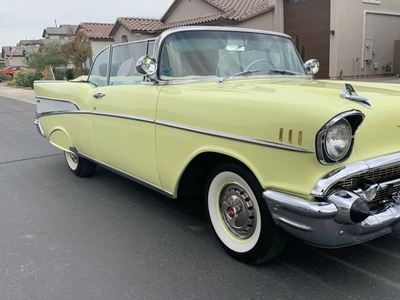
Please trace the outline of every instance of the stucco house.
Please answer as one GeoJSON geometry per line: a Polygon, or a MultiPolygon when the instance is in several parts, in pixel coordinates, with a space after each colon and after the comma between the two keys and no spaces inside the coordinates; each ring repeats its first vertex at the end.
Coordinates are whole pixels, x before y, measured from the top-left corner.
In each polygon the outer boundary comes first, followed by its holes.
{"type": "Polygon", "coordinates": [[[42,40],[22,40],[15,46],[6,46],[2,47],[1,51],[0,60],[0,69],[1,69],[7,66],[26,66],[29,59],[30,55],[37,52],[42,44],[42,40]]]}
{"type": "Polygon", "coordinates": [[[114,44],[114,38],[109,34],[114,26],[114,23],[99,23],[85,22],[81,22],[77,28],[77,32],[82,31],[85,36],[89,40],[93,53],[92,57],[90,57],[86,63],[86,67],[90,67],[92,63],[95,56],[104,48],[110,45],[110,44],[114,44]]]}
{"type": "Polygon", "coordinates": [[[71,35],[75,34],[78,27],[78,25],[71,25],[67,24],[67,25],[63,24],[58,27],[48,27],[43,30],[42,37],[47,40],[67,41],[70,39],[71,35]]]}
{"type": "Polygon", "coordinates": [[[23,47],[19,46],[3,46],[1,52],[1,58],[3,59],[5,67],[10,66],[26,66],[26,64],[25,51],[23,47]]]}
{"type": "Polygon", "coordinates": [[[286,33],[292,36],[303,59],[316,58],[320,60],[321,66],[318,78],[360,77],[380,75],[400,72],[395,67],[400,68],[399,56],[394,48],[395,41],[400,39],[400,0],[354,0],[350,1],[338,0],[192,0],[174,0],[171,5],[159,20],[129,17],[118,18],[110,33],[116,43],[148,38],[156,36],[166,29],[179,26],[196,25],[206,25],[233,26],[277,31],[286,33]]]}
{"type": "MultiPolygon", "coordinates": [[[[158,35],[166,29],[180,26],[199,25],[230,26],[277,30],[277,21],[273,14],[276,5],[271,5],[270,1],[262,0],[250,0],[246,1],[240,0],[174,0],[160,20],[154,19],[136,18],[124,17],[118,18],[110,34],[112,35],[117,43],[153,37],[158,35]]],[[[279,28],[281,32],[283,28],[279,28]]]]}

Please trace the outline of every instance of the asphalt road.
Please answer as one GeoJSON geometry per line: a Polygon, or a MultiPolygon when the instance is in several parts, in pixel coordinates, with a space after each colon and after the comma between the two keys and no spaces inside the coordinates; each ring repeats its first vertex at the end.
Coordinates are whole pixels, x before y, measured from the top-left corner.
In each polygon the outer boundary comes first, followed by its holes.
{"type": "Polygon", "coordinates": [[[286,249],[277,259],[263,266],[254,267],[237,262],[224,253],[206,220],[202,199],[185,199],[171,200],[99,167],[93,178],[83,179],[74,176],[66,167],[63,156],[35,131],[34,125],[34,105],[0,97],[0,299],[47,299],[51,300],[92,299],[281,299],[400,299],[400,236],[389,235],[362,245],[338,250],[321,250],[292,239],[286,249]]]}

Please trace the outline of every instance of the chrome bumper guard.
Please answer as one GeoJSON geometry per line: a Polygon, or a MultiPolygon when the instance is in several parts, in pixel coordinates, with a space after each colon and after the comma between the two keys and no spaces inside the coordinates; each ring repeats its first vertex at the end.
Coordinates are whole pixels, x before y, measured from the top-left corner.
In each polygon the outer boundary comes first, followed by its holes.
{"type": "Polygon", "coordinates": [[[276,223],[285,230],[295,236],[307,243],[320,247],[327,248],[337,248],[365,242],[380,236],[390,233],[395,233],[400,234],[400,202],[394,202],[387,206],[384,210],[374,214],[368,214],[368,217],[364,218],[362,222],[355,223],[352,216],[354,204],[358,208],[360,203],[363,203],[358,195],[348,191],[336,191],[325,197],[325,202],[310,201],[275,191],[267,190],[262,194],[276,223]]]}
{"type": "Polygon", "coordinates": [[[35,126],[37,130],[41,136],[45,137],[44,133],[40,125],[40,123],[38,119],[36,118],[34,122],[35,126]]]}

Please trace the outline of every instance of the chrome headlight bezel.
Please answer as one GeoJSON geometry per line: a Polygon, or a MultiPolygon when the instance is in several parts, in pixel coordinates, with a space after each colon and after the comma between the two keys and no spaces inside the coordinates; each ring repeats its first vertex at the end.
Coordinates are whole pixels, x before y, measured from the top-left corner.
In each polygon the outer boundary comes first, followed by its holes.
{"type": "Polygon", "coordinates": [[[328,165],[331,164],[339,163],[346,160],[351,155],[354,142],[354,136],[357,129],[364,119],[364,114],[356,109],[351,111],[342,113],[336,116],[323,126],[317,135],[316,140],[317,157],[320,163],[328,165]],[[331,137],[337,137],[338,142],[329,144],[330,141],[335,140],[331,137]],[[341,147],[344,147],[343,151],[340,150],[341,147]]]}

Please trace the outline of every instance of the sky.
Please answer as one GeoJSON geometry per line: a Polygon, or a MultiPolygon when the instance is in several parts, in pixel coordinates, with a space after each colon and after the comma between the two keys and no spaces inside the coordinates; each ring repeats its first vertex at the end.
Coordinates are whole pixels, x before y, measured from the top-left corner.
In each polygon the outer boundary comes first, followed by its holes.
{"type": "Polygon", "coordinates": [[[44,28],[57,26],[64,24],[78,25],[82,22],[111,23],[115,23],[118,17],[133,17],[152,18],[159,19],[169,7],[174,0],[133,0],[129,1],[125,0],[69,0],[65,1],[43,0],[20,0],[0,6],[0,50],[2,46],[15,46],[20,40],[41,39],[44,28]]]}

